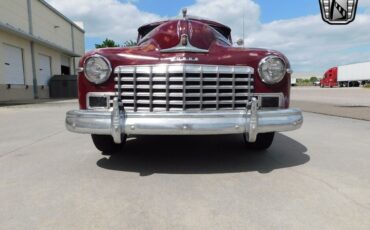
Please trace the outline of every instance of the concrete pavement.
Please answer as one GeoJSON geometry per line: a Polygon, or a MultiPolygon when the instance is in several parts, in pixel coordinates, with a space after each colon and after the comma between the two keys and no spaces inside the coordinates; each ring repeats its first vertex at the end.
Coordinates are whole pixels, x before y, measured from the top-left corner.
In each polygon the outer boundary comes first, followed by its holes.
{"type": "Polygon", "coordinates": [[[291,106],[300,108],[306,112],[310,112],[343,117],[352,118],[370,121],[370,89],[362,88],[330,88],[308,87],[293,87],[291,97],[292,99],[291,106]]]}
{"type": "Polygon", "coordinates": [[[301,130],[277,135],[272,147],[264,153],[247,151],[244,147],[240,136],[173,137],[152,137],[130,138],[123,154],[111,157],[102,156],[94,147],[89,136],[70,133],[64,129],[64,114],[68,109],[77,108],[76,102],[67,101],[55,103],[0,108],[0,229],[7,229],[370,229],[370,144],[370,122],[308,113],[304,114],[305,122],[301,130]]]}

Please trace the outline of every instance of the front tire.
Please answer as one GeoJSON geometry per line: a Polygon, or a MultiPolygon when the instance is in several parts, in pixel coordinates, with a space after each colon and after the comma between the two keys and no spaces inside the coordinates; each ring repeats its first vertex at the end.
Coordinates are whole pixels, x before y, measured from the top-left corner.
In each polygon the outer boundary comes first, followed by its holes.
{"type": "Polygon", "coordinates": [[[257,135],[257,137],[256,142],[248,142],[244,133],[244,136],[245,144],[248,149],[259,150],[265,150],[269,148],[273,142],[275,132],[271,132],[269,133],[261,133],[257,135]]]}
{"type": "Polygon", "coordinates": [[[126,137],[124,134],[122,137],[122,143],[120,144],[116,144],[114,141],[112,136],[106,135],[100,135],[92,134],[92,139],[95,146],[95,147],[103,153],[103,155],[112,155],[121,151],[122,151],[126,141],[126,137]]]}

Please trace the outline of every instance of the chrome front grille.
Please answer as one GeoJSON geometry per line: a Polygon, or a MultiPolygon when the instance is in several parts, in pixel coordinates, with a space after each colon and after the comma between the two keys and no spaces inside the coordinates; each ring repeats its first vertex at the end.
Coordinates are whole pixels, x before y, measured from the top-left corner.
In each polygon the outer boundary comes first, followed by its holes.
{"type": "Polygon", "coordinates": [[[115,83],[116,96],[120,97],[121,102],[126,111],[158,111],[213,110],[237,110],[246,108],[254,90],[253,68],[245,66],[225,66],[182,64],[161,64],[157,65],[135,66],[120,66],[115,68],[115,83]]]}

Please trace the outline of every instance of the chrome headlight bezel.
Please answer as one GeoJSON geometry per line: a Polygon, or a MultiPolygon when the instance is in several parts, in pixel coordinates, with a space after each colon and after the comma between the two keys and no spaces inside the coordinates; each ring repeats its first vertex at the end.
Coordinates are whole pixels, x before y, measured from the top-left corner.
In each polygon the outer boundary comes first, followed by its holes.
{"type": "Polygon", "coordinates": [[[84,74],[87,80],[95,84],[101,84],[107,81],[109,78],[112,72],[112,68],[109,60],[105,57],[101,55],[96,54],[86,58],[84,62],[84,74]],[[90,72],[88,66],[89,62],[95,60],[93,59],[97,59],[101,61],[106,65],[105,68],[103,68],[101,73],[99,73],[104,75],[99,77],[90,72]]]}
{"type": "Polygon", "coordinates": [[[271,55],[264,57],[259,63],[258,68],[258,72],[260,77],[262,81],[263,82],[268,85],[272,85],[280,83],[284,78],[287,72],[287,65],[286,61],[282,58],[275,55],[271,55]],[[265,71],[263,69],[264,65],[267,65],[271,59],[272,61],[273,59],[277,59],[280,61],[281,61],[283,72],[282,72],[277,76],[274,77],[265,75],[265,71]]]}

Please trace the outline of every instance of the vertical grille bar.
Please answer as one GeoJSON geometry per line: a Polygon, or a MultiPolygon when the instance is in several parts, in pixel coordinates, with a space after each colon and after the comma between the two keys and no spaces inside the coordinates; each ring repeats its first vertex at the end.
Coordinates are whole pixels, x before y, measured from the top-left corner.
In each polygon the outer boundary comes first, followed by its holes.
{"type": "Polygon", "coordinates": [[[200,82],[200,110],[204,109],[203,108],[203,68],[204,67],[200,66],[200,80],[199,78],[200,82]]]}
{"type": "Polygon", "coordinates": [[[232,109],[235,109],[235,69],[233,66],[232,73],[232,109]]]}
{"type": "Polygon", "coordinates": [[[183,96],[182,94],[183,98],[183,110],[187,109],[186,108],[186,69],[184,66],[183,71],[183,88],[182,92],[183,90],[183,96]]]}
{"type": "Polygon", "coordinates": [[[134,98],[134,112],[137,112],[137,76],[136,71],[137,67],[134,67],[133,76],[133,88],[134,96],[133,94],[134,98]]]}
{"type": "Polygon", "coordinates": [[[249,72],[248,77],[248,101],[247,106],[248,108],[248,104],[251,100],[251,76],[252,76],[249,72]]]}
{"type": "Polygon", "coordinates": [[[122,99],[122,95],[121,82],[121,73],[120,75],[121,71],[121,68],[119,68],[120,73],[118,74],[117,85],[118,83],[117,91],[118,95],[117,95],[119,103],[121,103],[122,99]]]}
{"type": "Polygon", "coordinates": [[[149,104],[150,112],[154,111],[153,110],[153,72],[152,68],[154,67],[150,66],[149,77],[149,83],[150,85],[149,89],[150,87],[149,91],[150,101],[149,99],[150,106],[149,104]]]}
{"type": "Polygon", "coordinates": [[[169,103],[170,99],[169,94],[169,79],[170,81],[169,77],[168,66],[166,66],[166,71],[165,75],[166,81],[166,111],[169,111],[169,103]]]}
{"type": "Polygon", "coordinates": [[[219,66],[216,67],[217,71],[217,75],[216,78],[217,76],[216,89],[216,110],[220,109],[219,108],[219,91],[220,79],[219,66]]]}

